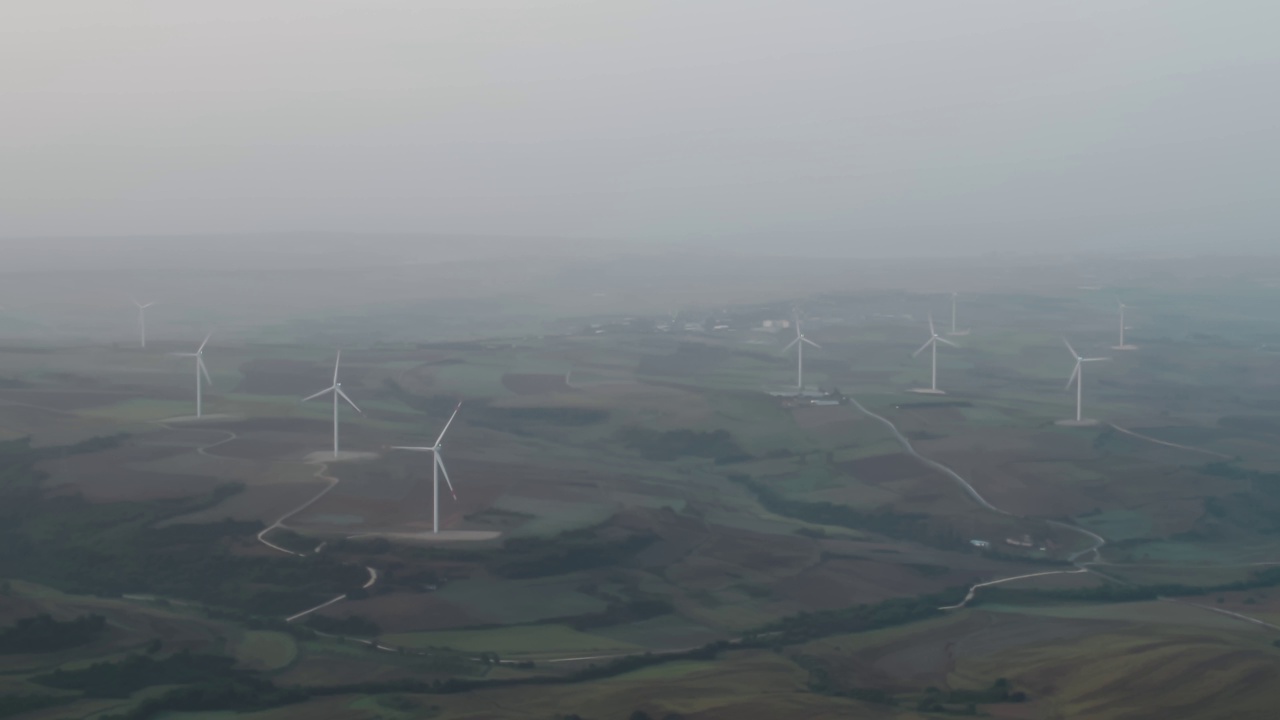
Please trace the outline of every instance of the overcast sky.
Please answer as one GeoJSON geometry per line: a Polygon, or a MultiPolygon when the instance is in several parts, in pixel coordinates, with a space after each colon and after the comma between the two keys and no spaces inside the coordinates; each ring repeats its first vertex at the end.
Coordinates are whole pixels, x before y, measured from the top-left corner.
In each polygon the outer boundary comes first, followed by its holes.
{"type": "Polygon", "coordinates": [[[522,0],[12,0],[0,3],[0,236],[352,231],[600,237],[862,254],[1104,248],[1279,249],[1280,2],[1186,0],[811,0],[522,0]]]}

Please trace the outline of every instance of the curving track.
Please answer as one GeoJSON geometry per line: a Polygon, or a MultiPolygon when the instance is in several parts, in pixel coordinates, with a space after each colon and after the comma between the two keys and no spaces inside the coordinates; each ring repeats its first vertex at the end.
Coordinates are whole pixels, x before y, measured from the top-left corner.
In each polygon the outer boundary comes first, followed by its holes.
{"type": "MultiPolygon", "coordinates": [[[[271,531],[284,526],[285,521],[309,507],[328,493],[340,482],[338,478],[328,474],[328,465],[321,462],[315,474],[316,478],[328,481],[327,485],[318,493],[283,515],[270,525],[258,533],[256,537],[258,541],[275,550],[291,555],[302,557],[304,553],[295,552],[270,542],[265,536],[271,531]]],[[[235,432],[227,430],[217,430],[227,434],[225,438],[196,448],[197,453],[209,457],[220,457],[207,451],[213,448],[231,442],[239,437],[235,432]]],[[[347,599],[346,593],[287,618],[285,622],[292,622],[324,608],[347,599]]],[[[376,584],[379,576],[376,568],[364,566],[370,577],[361,589],[367,589],[376,584]]],[[[161,426],[171,430],[192,428],[176,428],[164,422],[159,422],[161,426]]],[[[377,649],[389,649],[381,647],[377,649]]]]}
{"type": "Polygon", "coordinates": [[[284,527],[285,521],[306,509],[323,497],[339,484],[340,480],[334,476],[328,475],[328,465],[321,462],[314,476],[318,479],[325,480],[328,484],[317,494],[291,510],[287,512],[270,525],[258,533],[257,538],[262,543],[275,550],[296,556],[301,556],[305,553],[295,552],[274,544],[265,539],[266,535],[277,528],[284,527]]]}
{"type": "MultiPolygon", "coordinates": [[[[1047,520],[1048,524],[1078,533],[1088,538],[1092,544],[1088,547],[1075,553],[1068,558],[1076,567],[1072,570],[1047,571],[1008,577],[973,585],[960,604],[939,608],[943,610],[961,609],[971,602],[980,588],[1027,578],[1063,574],[1076,574],[1090,571],[1088,566],[1101,560],[1100,550],[1107,543],[1103,537],[1080,527],[1057,521],[1047,520]],[[1092,553],[1094,561],[1090,563],[1077,562],[1079,557],[1092,553]]],[[[1019,517],[993,505],[967,481],[952,469],[919,453],[910,442],[890,420],[869,410],[854,397],[849,396],[850,402],[862,413],[878,421],[888,429],[907,453],[927,466],[944,474],[955,482],[980,506],[993,512],[1010,517],[1019,517]]]]}

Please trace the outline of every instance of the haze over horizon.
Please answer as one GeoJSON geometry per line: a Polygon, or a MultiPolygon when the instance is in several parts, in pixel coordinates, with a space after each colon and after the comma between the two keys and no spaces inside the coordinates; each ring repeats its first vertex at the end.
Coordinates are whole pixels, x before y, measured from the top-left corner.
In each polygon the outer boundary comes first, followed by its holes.
{"type": "Polygon", "coordinates": [[[1272,93],[1280,52],[1272,37],[1280,8],[1273,3],[1110,2],[772,3],[743,0],[620,2],[437,2],[326,0],[244,2],[48,0],[0,9],[0,238],[310,233],[589,238],[611,247],[659,245],[796,254],[881,257],[1019,251],[1273,252],[1279,104],[1272,93]]]}

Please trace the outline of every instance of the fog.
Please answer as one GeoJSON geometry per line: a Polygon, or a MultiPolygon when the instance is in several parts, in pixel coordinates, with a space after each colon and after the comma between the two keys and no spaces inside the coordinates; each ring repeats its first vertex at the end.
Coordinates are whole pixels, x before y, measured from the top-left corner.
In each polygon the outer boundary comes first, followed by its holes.
{"type": "Polygon", "coordinates": [[[467,246],[466,236],[572,239],[575,247],[736,249],[749,252],[866,256],[1108,250],[1257,252],[1273,245],[1280,108],[1275,92],[1280,46],[1273,41],[1280,10],[1274,2],[1071,1],[896,2],[707,0],[610,2],[365,0],[97,1],[44,0],[0,4],[0,238],[155,235],[193,243],[191,235],[299,233],[398,234],[467,246]]]}

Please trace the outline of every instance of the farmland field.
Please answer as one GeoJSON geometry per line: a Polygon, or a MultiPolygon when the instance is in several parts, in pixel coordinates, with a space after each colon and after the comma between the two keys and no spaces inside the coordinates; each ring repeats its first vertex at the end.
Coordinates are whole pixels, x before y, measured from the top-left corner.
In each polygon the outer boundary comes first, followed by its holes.
{"type": "MultiPolygon", "coordinates": [[[[638,708],[655,717],[929,717],[920,706],[1006,718],[1161,717],[1192,707],[1199,717],[1256,717],[1280,668],[1280,454],[1280,377],[1259,346],[1280,337],[1280,319],[1236,314],[1279,291],[1217,277],[1170,292],[1133,269],[1131,294],[1156,308],[1132,333],[1140,349],[1088,368],[1084,414],[1101,422],[1084,428],[1054,424],[1074,414],[1074,394],[1061,391],[1072,366],[1059,335],[1092,352],[1110,346],[1110,309],[1048,267],[1041,285],[1015,283],[965,297],[968,332],[938,354],[944,397],[906,393],[928,376],[927,357],[909,358],[941,296],[875,289],[780,298],[744,294],[739,301],[680,309],[700,316],[696,330],[670,324],[670,309],[589,311],[548,293],[468,306],[455,319],[421,319],[424,306],[408,300],[355,306],[328,325],[303,308],[261,319],[246,314],[210,342],[203,417],[195,420],[191,367],[165,353],[190,352],[189,327],[162,324],[146,351],[124,342],[56,342],[43,334],[0,342],[0,516],[0,631],[21,621],[70,624],[94,614],[106,619],[82,641],[47,653],[0,655],[3,693],[47,697],[31,716],[53,720],[122,711],[181,686],[205,690],[234,680],[258,695],[247,718],[465,718],[484,717],[625,717],[638,708]],[[136,687],[107,703],[78,674],[103,663],[135,664],[174,683],[136,687]],[[789,338],[760,324],[791,316],[796,304],[820,349],[807,349],[804,393],[794,391],[795,357],[781,353],[789,338]],[[363,412],[344,405],[339,416],[341,454],[334,458],[331,402],[298,402],[332,382],[336,349],[342,347],[341,385],[363,412]],[[433,474],[432,453],[392,449],[432,445],[460,401],[439,453],[449,476],[433,474]]],[[[186,713],[176,706],[155,717],[221,717],[231,706],[186,713]]]]}

